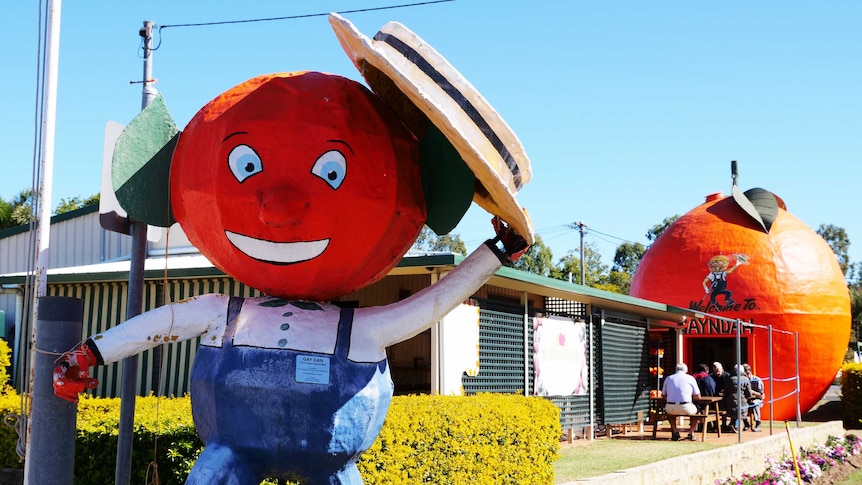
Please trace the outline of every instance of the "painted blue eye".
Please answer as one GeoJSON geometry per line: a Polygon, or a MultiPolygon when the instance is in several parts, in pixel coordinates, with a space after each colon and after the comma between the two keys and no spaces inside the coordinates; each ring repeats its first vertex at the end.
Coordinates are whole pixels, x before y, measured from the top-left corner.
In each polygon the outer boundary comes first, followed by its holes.
{"type": "Polygon", "coordinates": [[[324,153],[317,159],[311,170],[311,173],[321,178],[334,189],[338,189],[343,182],[346,176],[346,160],[343,154],[335,149],[324,153]]]}
{"type": "Polygon", "coordinates": [[[256,152],[249,145],[238,145],[231,150],[228,157],[228,165],[233,174],[240,183],[253,175],[263,171],[262,161],[256,152]]]}

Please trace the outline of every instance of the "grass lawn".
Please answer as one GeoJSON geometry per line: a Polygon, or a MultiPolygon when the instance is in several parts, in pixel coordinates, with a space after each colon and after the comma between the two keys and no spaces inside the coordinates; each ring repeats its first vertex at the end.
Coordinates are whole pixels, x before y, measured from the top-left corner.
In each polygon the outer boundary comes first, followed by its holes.
{"type": "Polygon", "coordinates": [[[852,485],[862,483],[862,470],[858,470],[852,474],[845,479],[837,483],[836,485],[852,485]]]}
{"type": "Polygon", "coordinates": [[[700,442],[683,442],[639,440],[603,439],[586,445],[576,446],[561,446],[560,457],[555,464],[555,483],[563,483],[579,479],[601,475],[615,471],[647,464],[674,457],[717,448],[723,445],[700,442]]]}

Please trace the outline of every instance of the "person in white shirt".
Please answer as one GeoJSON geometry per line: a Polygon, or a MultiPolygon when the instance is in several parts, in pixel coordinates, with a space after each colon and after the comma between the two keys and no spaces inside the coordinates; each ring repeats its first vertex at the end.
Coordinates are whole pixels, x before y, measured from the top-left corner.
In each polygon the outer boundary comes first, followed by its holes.
{"type": "MultiPolygon", "coordinates": [[[[677,416],[690,416],[698,414],[698,410],[693,401],[700,398],[700,392],[695,378],[687,373],[689,367],[684,363],[678,363],[674,374],[665,379],[663,386],[662,393],[667,400],[665,410],[669,417],[673,441],[679,441],[681,437],[677,427],[677,416]]],[[[686,439],[692,441],[696,441],[695,431],[702,418],[692,416],[689,432],[686,439]]]]}

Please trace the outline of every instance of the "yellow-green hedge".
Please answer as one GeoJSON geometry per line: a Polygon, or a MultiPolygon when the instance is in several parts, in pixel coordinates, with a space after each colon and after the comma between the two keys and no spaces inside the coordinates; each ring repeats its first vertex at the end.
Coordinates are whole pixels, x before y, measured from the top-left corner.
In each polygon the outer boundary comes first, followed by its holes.
{"type": "MultiPolygon", "coordinates": [[[[372,447],[361,458],[358,465],[366,484],[460,483],[514,483],[553,484],[553,464],[558,456],[560,430],[558,409],[546,399],[497,394],[481,394],[476,396],[395,396],[380,435],[372,447]]],[[[193,427],[189,398],[138,397],[136,403],[131,479],[131,483],[146,483],[147,466],[153,459],[154,441],[158,438],[157,459],[160,483],[166,485],[183,483],[202,447],[193,427]]],[[[75,459],[75,484],[113,483],[120,400],[83,397],[79,405],[75,459]]],[[[22,467],[15,452],[17,434],[7,427],[0,427],[0,468],[22,467]]],[[[3,414],[18,413],[21,399],[12,393],[0,395],[0,410],[3,414]]]]}
{"type": "MultiPolygon", "coordinates": [[[[151,483],[145,480],[149,463],[153,461],[155,442],[158,438],[157,464],[160,484],[183,484],[202,447],[193,425],[191,416],[190,401],[187,397],[174,399],[151,397],[136,398],[131,477],[131,483],[151,483]]],[[[119,399],[104,399],[82,396],[78,409],[74,484],[114,484],[120,403],[119,399]]],[[[23,468],[23,463],[19,463],[15,449],[18,438],[14,430],[4,426],[0,430],[0,468],[23,468]]],[[[0,414],[20,414],[20,397],[12,393],[0,395],[0,414]]]]}
{"type": "Polygon", "coordinates": [[[545,399],[489,393],[472,396],[409,396],[395,397],[380,435],[357,465],[367,484],[408,484],[423,483],[446,484],[498,484],[511,483],[548,484],[554,481],[553,463],[557,459],[561,433],[558,408],[545,399]]]}
{"type": "Polygon", "coordinates": [[[843,425],[845,429],[858,429],[862,428],[862,364],[849,362],[843,365],[841,369],[841,404],[843,425]]]}

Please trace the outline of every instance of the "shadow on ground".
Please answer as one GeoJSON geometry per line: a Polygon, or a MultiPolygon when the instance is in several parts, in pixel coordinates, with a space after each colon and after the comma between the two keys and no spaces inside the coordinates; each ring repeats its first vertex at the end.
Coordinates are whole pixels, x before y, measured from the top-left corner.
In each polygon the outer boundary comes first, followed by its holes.
{"type": "Polygon", "coordinates": [[[828,401],[814,408],[803,416],[803,421],[814,422],[825,422],[838,420],[842,420],[841,401],[828,401]]]}

